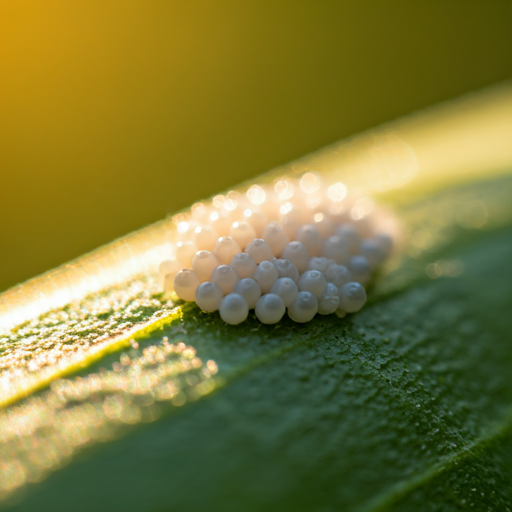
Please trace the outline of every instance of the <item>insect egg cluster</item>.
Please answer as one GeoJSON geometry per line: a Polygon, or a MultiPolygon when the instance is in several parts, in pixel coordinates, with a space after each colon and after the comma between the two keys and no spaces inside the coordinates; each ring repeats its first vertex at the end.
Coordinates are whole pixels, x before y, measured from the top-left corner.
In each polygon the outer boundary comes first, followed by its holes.
{"type": "Polygon", "coordinates": [[[245,194],[235,191],[213,197],[212,203],[197,203],[190,212],[176,217],[178,238],[172,258],[161,263],[160,274],[165,292],[174,291],[183,301],[195,301],[201,310],[210,313],[218,310],[225,323],[235,325],[245,321],[251,309],[263,324],[276,324],[287,313],[294,322],[309,322],[316,314],[327,315],[334,313],[341,317],[360,310],[366,302],[366,287],[375,268],[389,256],[393,247],[393,237],[378,226],[378,216],[369,198],[354,199],[348,196],[346,187],[341,183],[326,185],[317,173],[307,172],[299,178],[280,178],[271,185],[252,185],[245,194]]]}

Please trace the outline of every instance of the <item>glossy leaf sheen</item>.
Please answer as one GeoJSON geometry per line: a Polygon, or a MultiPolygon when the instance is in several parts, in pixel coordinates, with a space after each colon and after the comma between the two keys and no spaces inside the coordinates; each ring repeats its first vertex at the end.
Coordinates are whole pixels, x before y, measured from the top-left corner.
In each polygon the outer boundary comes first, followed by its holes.
{"type": "MultiPolygon", "coordinates": [[[[20,502],[10,504],[13,510],[89,511],[94,510],[197,510],[248,511],[252,510],[397,511],[506,510],[512,506],[512,314],[512,228],[499,226],[489,231],[461,231],[450,242],[405,263],[397,272],[383,278],[370,296],[369,304],[359,313],[341,320],[333,315],[300,326],[286,318],[276,326],[264,326],[251,316],[247,323],[236,327],[226,326],[217,315],[204,315],[196,307],[186,308],[182,319],[140,341],[140,349],[161,342],[163,336],[193,346],[201,360],[214,359],[222,376],[217,391],[194,402],[169,409],[157,422],[137,427],[120,439],[88,449],[67,467],[27,490],[20,502]],[[464,271],[459,277],[426,279],[424,265],[440,258],[462,262],[464,271]]],[[[118,354],[108,356],[87,371],[93,372],[118,360],[118,354]]],[[[433,203],[438,206],[451,195],[440,195],[433,203]]],[[[421,205],[403,216],[421,215],[421,205]]],[[[510,191],[510,178],[502,188],[510,191]]],[[[474,194],[479,185],[467,189],[474,194]]]]}

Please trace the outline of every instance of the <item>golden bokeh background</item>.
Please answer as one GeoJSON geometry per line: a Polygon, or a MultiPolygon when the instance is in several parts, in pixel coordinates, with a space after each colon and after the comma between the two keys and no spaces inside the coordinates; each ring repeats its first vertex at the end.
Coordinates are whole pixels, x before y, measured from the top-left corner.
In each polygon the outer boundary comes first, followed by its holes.
{"type": "Polygon", "coordinates": [[[393,1],[257,0],[76,0],[72,1],[2,0],[0,4],[0,291],[141,227],[193,202],[339,139],[407,113],[508,78],[512,77],[512,3],[507,0],[430,2],[393,1]]]}

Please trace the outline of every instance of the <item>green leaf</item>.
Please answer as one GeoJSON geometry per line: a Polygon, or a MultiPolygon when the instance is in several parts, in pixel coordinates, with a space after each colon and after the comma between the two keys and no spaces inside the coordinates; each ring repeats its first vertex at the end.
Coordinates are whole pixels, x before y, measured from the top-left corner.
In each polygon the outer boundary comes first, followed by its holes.
{"type": "Polygon", "coordinates": [[[217,315],[202,314],[194,305],[179,306],[160,294],[146,275],[132,276],[128,283],[109,287],[17,326],[0,339],[0,401],[0,495],[7,510],[134,510],[302,510],[371,512],[389,510],[506,510],[512,507],[512,350],[509,337],[512,331],[512,175],[441,190],[412,201],[406,192],[387,196],[403,226],[405,242],[401,257],[390,264],[376,280],[364,310],[341,320],[332,315],[301,326],[286,319],[276,326],[265,326],[252,317],[240,327],[226,326],[217,315]]]}

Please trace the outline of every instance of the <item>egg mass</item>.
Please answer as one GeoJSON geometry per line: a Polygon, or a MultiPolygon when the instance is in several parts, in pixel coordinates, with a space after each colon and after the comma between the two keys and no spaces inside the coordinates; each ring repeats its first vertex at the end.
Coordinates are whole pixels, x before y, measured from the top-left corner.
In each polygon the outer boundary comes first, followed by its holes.
{"type": "Polygon", "coordinates": [[[353,205],[370,198],[354,197],[343,183],[325,184],[318,173],[310,171],[298,177],[281,177],[271,185],[253,185],[245,192],[233,191],[215,196],[211,203],[203,202],[189,213],[176,215],[177,241],[159,268],[158,280],[166,294],[174,294],[184,301],[195,301],[202,312],[211,313],[218,311],[222,320],[232,326],[246,321],[250,309],[261,323],[272,325],[279,322],[287,310],[290,319],[299,323],[309,322],[318,314],[343,316],[359,311],[366,302],[366,289],[374,272],[391,254],[395,245],[394,233],[381,227],[378,204],[367,214],[358,208],[355,216],[353,205]]]}

